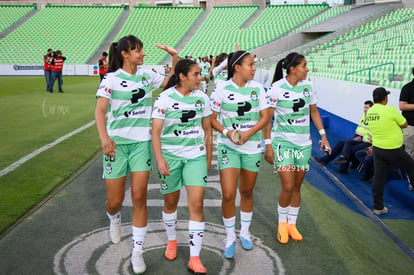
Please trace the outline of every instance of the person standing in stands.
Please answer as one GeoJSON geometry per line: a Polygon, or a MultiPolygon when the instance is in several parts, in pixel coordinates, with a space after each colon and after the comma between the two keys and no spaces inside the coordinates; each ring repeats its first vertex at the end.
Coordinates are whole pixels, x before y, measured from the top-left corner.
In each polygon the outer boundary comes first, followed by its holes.
{"type": "MultiPolygon", "coordinates": [[[[403,133],[405,149],[410,156],[414,159],[414,78],[412,81],[404,85],[401,91],[399,101],[399,107],[402,112],[402,114],[406,119],[408,124],[406,128],[403,129],[403,133]]],[[[412,73],[414,77],[414,68],[412,68],[412,73]]]]}
{"type": "Polygon", "coordinates": [[[51,71],[51,77],[48,88],[48,92],[51,93],[53,92],[53,88],[55,80],[57,79],[58,81],[58,91],[59,93],[63,93],[62,86],[62,76],[63,64],[66,59],[66,58],[62,56],[62,52],[59,50],[57,50],[50,62],[52,66],[51,71]]]}
{"type": "Polygon", "coordinates": [[[108,53],[107,52],[103,52],[101,58],[100,57],[98,62],[99,68],[99,72],[101,82],[103,78],[106,73],[107,73],[109,64],[107,60],[108,53]]]}
{"type": "Polygon", "coordinates": [[[201,79],[200,68],[197,63],[189,59],[184,59],[177,62],[174,73],[171,77],[165,89],[159,96],[154,104],[152,115],[152,139],[153,149],[157,162],[161,191],[164,198],[164,205],[162,213],[168,240],[165,252],[165,257],[170,260],[174,260],[177,255],[177,208],[180,196],[180,190],[184,185],[187,193],[189,216],[188,228],[189,232],[190,258],[188,265],[189,270],[197,274],[204,274],[208,271],[202,264],[199,257],[201,249],[205,225],[203,211],[203,203],[208,171],[210,167],[212,154],[212,131],[210,121],[211,111],[209,97],[198,89],[201,79]]]}
{"type": "Polygon", "coordinates": [[[235,204],[238,182],[239,180],[240,206],[240,220],[241,224],[240,239],[242,247],[246,250],[250,250],[254,247],[249,230],[253,213],[253,191],[261,161],[261,130],[270,120],[265,92],[261,84],[253,81],[256,69],[252,55],[246,51],[235,51],[228,56],[228,80],[218,84],[211,98],[212,114],[211,122],[213,127],[218,133],[218,149],[217,157],[219,165],[222,194],[222,206],[223,222],[226,229],[226,239],[224,251],[224,257],[228,259],[233,258],[235,254],[236,236],[235,230],[236,218],[236,209],[235,204]],[[216,120],[219,115],[221,120],[216,120]]]}
{"type": "Polygon", "coordinates": [[[310,134],[310,117],[321,135],[321,141],[320,148],[330,154],[331,150],[317,106],[317,96],[310,82],[306,80],[308,71],[307,62],[303,55],[296,53],[291,53],[277,63],[271,88],[267,92],[268,101],[275,118],[272,131],[270,123],[264,128],[265,148],[265,160],[274,165],[280,178],[282,187],[278,200],[278,222],[277,239],[282,244],[286,244],[290,237],[296,241],[301,241],[303,237],[296,227],[296,223],[299,212],[301,197],[300,189],[306,172],[309,168],[312,146],[310,134]],[[287,76],[283,78],[283,69],[287,71],[287,76]]]}
{"type": "Polygon", "coordinates": [[[388,170],[393,163],[402,169],[407,171],[411,185],[414,184],[414,161],[403,148],[403,139],[402,128],[406,128],[408,125],[407,121],[395,107],[391,106],[387,106],[389,91],[382,87],[379,87],[373,90],[373,97],[374,105],[367,111],[368,126],[372,135],[374,166],[374,173],[372,191],[374,208],[373,213],[377,215],[388,213],[388,209],[384,205],[384,190],[386,183],[388,170]]]}
{"type": "MultiPolygon", "coordinates": [[[[105,205],[110,224],[109,229],[110,240],[115,244],[120,242],[122,237],[121,226],[121,210],[125,192],[125,185],[129,171],[131,182],[131,197],[133,205],[132,216],[132,253],[131,260],[132,268],[135,273],[142,273],[147,269],[143,256],[143,250],[147,227],[147,185],[152,163],[150,123],[152,108],[152,90],[166,85],[168,80],[162,75],[153,70],[142,67],[145,55],[142,42],[136,36],[130,35],[121,38],[118,42],[112,43],[109,52],[109,68],[97,91],[97,103],[95,113],[95,117],[103,152],[103,166],[107,192],[107,199],[105,205]]],[[[174,67],[178,59],[178,54],[176,50],[170,47],[156,44],[160,49],[164,50],[172,56],[172,66],[174,67]]]]}
{"type": "Polygon", "coordinates": [[[47,51],[47,55],[46,53],[43,58],[44,60],[44,73],[46,84],[46,91],[48,91],[48,88],[51,76],[51,71],[52,67],[50,63],[51,60],[53,56],[53,50],[49,48],[47,51]]]}

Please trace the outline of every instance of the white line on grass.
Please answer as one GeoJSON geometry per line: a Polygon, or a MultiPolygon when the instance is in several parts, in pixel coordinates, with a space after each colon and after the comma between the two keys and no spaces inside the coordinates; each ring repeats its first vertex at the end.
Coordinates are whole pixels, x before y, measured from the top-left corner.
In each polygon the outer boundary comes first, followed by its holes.
{"type": "Polygon", "coordinates": [[[5,175],[10,172],[14,170],[29,160],[36,156],[52,147],[73,136],[81,132],[86,129],[95,124],[95,121],[91,121],[85,125],[65,135],[46,145],[21,158],[21,159],[13,163],[7,167],[0,171],[0,177],[5,175]]]}

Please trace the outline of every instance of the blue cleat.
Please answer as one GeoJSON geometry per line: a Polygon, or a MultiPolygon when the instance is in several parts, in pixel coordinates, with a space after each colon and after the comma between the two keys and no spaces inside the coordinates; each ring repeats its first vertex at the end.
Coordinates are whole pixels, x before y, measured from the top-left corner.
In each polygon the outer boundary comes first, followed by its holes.
{"type": "Polygon", "coordinates": [[[247,250],[251,250],[253,248],[253,244],[252,240],[248,239],[249,238],[245,238],[241,236],[240,237],[240,238],[243,249],[247,250]]]}
{"type": "Polygon", "coordinates": [[[224,257],[228,259],[230,259],[234,257],[235,253],[235,248],[236,242],[234,241],[229,247],[225,247],[224,252],[224,257]]]}

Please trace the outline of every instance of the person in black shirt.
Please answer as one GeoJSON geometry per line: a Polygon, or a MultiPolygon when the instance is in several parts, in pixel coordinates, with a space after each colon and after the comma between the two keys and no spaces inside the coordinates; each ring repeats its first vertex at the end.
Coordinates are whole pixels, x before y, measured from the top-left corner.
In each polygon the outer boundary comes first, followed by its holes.
{"type": "MultiPolygon", "coordinates": [[[[399,103],[399,107],[402,112],[402,114],[406,119],[408,123],[408,128],[403,129],[403,133],[405,149],[410,156],[414,159],[414,78],[412,81],[403,86],[400,94],[399,103]]],[[[414,77],[414,68],[412,68],[412,73],[414,77]]]]}

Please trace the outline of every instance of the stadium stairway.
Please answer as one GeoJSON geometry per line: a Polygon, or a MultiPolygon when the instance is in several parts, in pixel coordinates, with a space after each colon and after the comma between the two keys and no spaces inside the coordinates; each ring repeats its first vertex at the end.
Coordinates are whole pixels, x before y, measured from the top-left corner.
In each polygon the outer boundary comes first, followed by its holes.
{"type": "MultiPolygon", "coordinates": [[[[371,193],[372,184],[365,181],[360,180],[364,172],[359,172],[355,169],[348,169],[348,175],[338,174],[334,172],[339,166],[331,162],[326,166],[321,166],[312,159],[310,169],[307,173],[305,179],[312,185],[339,203],[360,214],[365,215],[364,211],[357,204],[365,205],[367,209],[372,210],[373,206],[372,191],[371,193]],[[356,195],[356,199],[349,195],[356,195]]],[[[390,169],[388,176],[388,180],[384,192],[384,200],[385,206],[390,210],[387,214],[379,216],[380,218],[389,219],[414,219],[414,192],[408,190],[408,183],[406,177],[402,180],[399,175],[390,169]]],[[[319,148],[320,135],[312,123],[311,127],[312,147],[312,157],[322,157],[323,155],[319,148]]],[[[328,139],[332,147],[339,141],[345,139],[328,129],[326,129],[328,139]]]]}
{"type": "Polygon", "coordinates": [[[258,65],[266,66],[268,64],[272,65],[285,56],[289,52],[302,52],[315,46],[338,37],[362,25],[379,18],[391,11],[402,7],[401,3],[394,3],[392,4],[369,4],[361,6],[355,6],[350,10],[346,12],[300,32],[280,39],[253,50],[251,52],[264,59],[258,65]],[[327,33],[327,34],[318,38],[312,37],[317,33],[327,33]]]}
{"type": "Polygon", "coordinates": [[[12,25],[8,28],[2,32],[0,34],[0,39],[2,39],[15,30],[23,24],[38,12],[40,9],[35,8],[28,13],[19,20],[12,25]]]}
{"type": "Polygon", "coordinates": [[[243,25],[239,27],[242,29],[246,29],[252,24],[256,21],[265,10],[265,8],[263,7],[258,7],[260,8],[256,10],[251,17],[242,24],[243,25]]]}
{"type": "Polygon", "coordinates": [[[126,9],[119,18],[117,22],[115,23],[113,28],[103,42],[100,47],[96,50],[95,54],[91,56],[92,57],[88,60],[87,64],[96,64],[99,59],[104,51],[109,51],[110,46],[119,32],[129,15],[131,11],[131,9],[126,9]]]}
{"type": "MultiPolygon", "coordinates": [[[[189,30],[175,47],[179,54],[182,50],[187,44],[198,30],[202,24],[208,16],[211,11],[211,9],[209,10],[204,10],[199,16],[192,26],[189,30]]],[[[173,61],[170,55],[166,55],[166,57],[159,63],[162,64],[169,64],[173,61]]]]}

